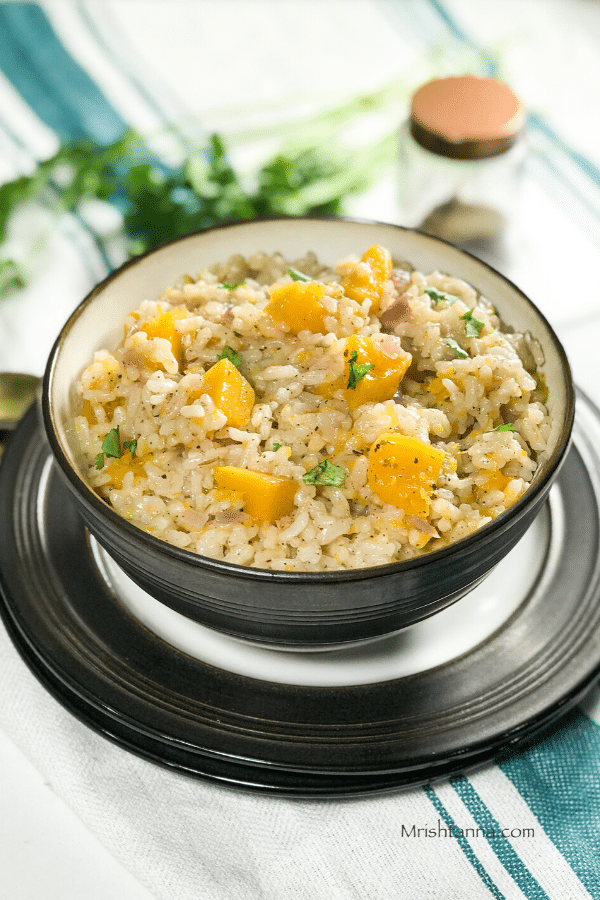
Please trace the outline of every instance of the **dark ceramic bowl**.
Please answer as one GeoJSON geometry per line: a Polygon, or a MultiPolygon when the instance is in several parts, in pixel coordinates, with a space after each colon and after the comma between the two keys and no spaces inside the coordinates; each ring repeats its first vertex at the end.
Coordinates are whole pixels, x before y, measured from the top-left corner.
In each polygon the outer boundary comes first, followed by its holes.
{"type": "Polygon", "coordinates": [[[244,639],[290,649],[322,649],[390,634],[434,614],[471,591],[517,543],[539,511],[568,450],[574,414],[574,394],[569,366],[563,349],[546,319],[521,291],[486,264],[440,240],[398,226],[356,221],[301,218],[263,221],[215,228],[171,241],[116,270],[87,296],[66,323],[51,353],[43,381],[43,419],[55,461],[67,480],[86,527],[127,575],[159,601],[202,625],[244,639]],[[260,570],[202,557],[159,540],[124,520],[86,484],[80,473],[73,419],[74,384],[97,348],[115,346],[121,338],[123,317],[144,299],[156,297],[182,274],[239,253],[280,251],[290,259],[313,249],[323,261],[333,262],[352,253],[360,254],[375,242],[386,246],[395,258],[410,261],[419,271],[441,270],[470,282],[495,305],[502,319],[519,331],[530,331],[541,344],[546,359],[543,369],[549,390],[549,405],[554,425],[549,445],[528,491],[505,513],[462,541],[414,560],[365,569],[317,573],[299,573],[260,570]]]}

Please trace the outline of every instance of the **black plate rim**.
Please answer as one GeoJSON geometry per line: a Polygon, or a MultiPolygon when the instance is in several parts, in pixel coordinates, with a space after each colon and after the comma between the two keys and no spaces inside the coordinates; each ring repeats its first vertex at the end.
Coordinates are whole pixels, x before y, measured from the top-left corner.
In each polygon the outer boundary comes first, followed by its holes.
{"type": "MultiPolygon", "coordinates": [[[[17,648],[34,673],[58,700],[91,727],[140,756],[227,786],[291,796],[347,796],[382,792],[421,783],[478,765],[495,756],[507,744],[511,746],[529,738],[573,706],[600,671],[600,658],[576,679],[571,671],[569,683],[551,697],[545,707],[532,714],[522,710],[514,721],[502,731],[454,746],[453,750],[437,752],[435,747],[422,756],[413,755],[412,762],[369,766],[359,763],[334,766],[292,764],[288,755],[287,761],[268,759],[263,750],[279,739],[265,733],[246,742],[251,751],[233,754],[222,747],[193,746],[193,741],[176,746],[178,739],[157,729],[148,738],[121,710],[83,690],[77,700],[77,689],[65,675],[53,673],[53,664],[36,644],[35,627],[18,622],[18,603],[5,576],[6,572],[2,576],[2,613],[17,648]]],[[[17,443],[31,447],[41,437],[37,413],[33,410],[19,428],[14,451],[9,448],[0,478],[5,483],[13,478],[25,458],[17,443]]],[[[599,463],[593,447],[586,446],[579,428],[577,444],[579,449],[593,454],[596,519],[599,463]]],[[[577,408],[593,419],[600,434],[600,414],[580,391],[577,408]]],[[[411,679],[399,679],[403,684],[389,682],[374,688],[389,692],[404,689],[411,679]]],[[[598,583],[584,601],[596,609],[600,601],[598,583]]],[[[357,746],[358,739],[350,734],[349,741],[341,741],[337,751],[357,746]]],[[[494,645],[493,639],[477,651],[493,659],[494,645]]],[[[572,634],[574,655],[586,636],[572,634]]],[[[473,653],[454,662],[454,670],[472,661],[473,653]]],[[[357,690],[343,688],[332,691],[338,696],[357,694],[357,690]]],[[[292,750],[302,745],[294,739],[295,725],[288,737],[292,750]]],[[[556,682],[558,659],[551,663],[551,678],[556,682]]],[[[276,689],[283,695],[297,689],[279,685],[276,689]]],[[[527,703],[527,688],[518,703],[527,703]]],[[[28,501],[35,504],[39,498],[32,496],[28,501]]],[[[247,685],[252,679],[241,679],[247,685]]],[[[49,454],[47,448],[38,452],[49,454]]],[[[146,701],[152,707],[152,697],[146,701]]]]}

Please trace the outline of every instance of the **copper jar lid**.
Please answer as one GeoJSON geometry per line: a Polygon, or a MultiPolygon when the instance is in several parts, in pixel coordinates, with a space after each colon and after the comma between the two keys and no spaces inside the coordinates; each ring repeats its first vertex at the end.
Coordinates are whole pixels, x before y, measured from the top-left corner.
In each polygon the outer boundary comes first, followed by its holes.
{"type": "Polygon", "coordinates": [[[457,159],[479,159],[495,156],[511,148],[523,130],[525,122],[525,111],[522,102],[507,85],[495,79],[466,75],[435,79],[421,86],[414,94],[411,105],[410,130],[415,140],[424,148],[436,154],[457,159]]]}

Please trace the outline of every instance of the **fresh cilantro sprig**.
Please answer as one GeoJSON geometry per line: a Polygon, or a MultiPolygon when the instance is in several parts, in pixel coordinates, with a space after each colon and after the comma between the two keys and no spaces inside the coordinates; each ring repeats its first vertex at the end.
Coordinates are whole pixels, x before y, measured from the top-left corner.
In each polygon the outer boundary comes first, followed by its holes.
{"type": "Polygon", "coordinates": [[[458,342],[451,338],[446,339],[446,345],[453,350],[455,358],[467,359],[469,356],[468,352],[462,348],[458,342]]]}
{"type": "Polygon", "coordinates": [[[460,299],[459,297],[439,289],[432,287],[428,287],[423,290],[436,304],[440,302],[445,302],[449,305],[452,305],[460,299]]]}
{"type": "Polygon", "coordinates": [[[358,356],[357,351],[352,351],[349,358],[349,376],[347,386],[348,389],[356,389],[358,382],[362,380],[369,371],[374,368],[374,364],[361,364],[357,362],[358,356]]]}
{"type": "Polygon", "coordinates": [[[465,322],[465,330],[467,338],[478,337],[485,326],[485,324],[474,317],[473,312],[473,308],[458,318],[465,322]]]}
{"type": "Polygon", "coordinates": [[[310,282],[312,279],[308,276],[292,267],[287,270],[289,275],[293,281],[310,282]]]}
{"type": "MultiPolygon", "coordinates": [[[[86,139],[65,144],[50,158],[39,163],[34,172],[0,186],[0,246],[6,239],[9,218],[17,208],[32,200],[55,213],[77,212],[85,201],[91,199],[109,202],[122,213],[124,233],[129,255],[136,256],[167,239],[219,224],[271,216],[315,214],[336,215],[341,213],[344,198],[369,186],[381,165],[379,146],[364,155],[371,159],[371,168],[361,159],[356,158],[353,165],[340,154],[327,154],[317,146],[292,150],[269,159],[255,172],[242,174],[232,166],[223,137],[215,134],[198,146],[188,148],[181,164],[167,165],[152,156],[140,133],[130,130],[112,144],[105,145],[86,139]]],[[[27,274],[21,262],[0,252],[0,297],[24,286],[27,274]]]]}
{"type": "Polygon", "coordinates": [[[303,479],[306,485],[326,486],[345,487],[346,476],[346,472],[343,467],[333,464],[328,460],[323,460],[303,475],[303,479]]]}
{"type": "Polygon", "coordinates": [[[240,354],[231,347],[228,344],[221,353],[217,356],[217,362],[223,359],[229,360],[238,370],[242,363],[242,359],[240,354]]]}
{"type": "Polygon", "coordinates": [[[126,440],[121,443],[119,425],[109,431],[103,440],[102,445],[102,452],[96,456],[95,465],[96,469],[100,471],[104,468],[107,458],[121,458],[124,450],[129,450],[132,457],[136,455],[137,451],[137,440],[126,440]]]}
{"type": "Polygon", "coordinates": [[[491,429],[485,433],[504,432],[515,432],[516,430],[515,426],[511,423],[505,423],[499,425],[492,429],[491,429]]]}
{"type": "Polygon", "coordinates": [[[0,258],[0,297],[13,291],[25,287],[26,283],[26,277],[25,272],[22,266],[11,259],[4,259],[0,258]]]}

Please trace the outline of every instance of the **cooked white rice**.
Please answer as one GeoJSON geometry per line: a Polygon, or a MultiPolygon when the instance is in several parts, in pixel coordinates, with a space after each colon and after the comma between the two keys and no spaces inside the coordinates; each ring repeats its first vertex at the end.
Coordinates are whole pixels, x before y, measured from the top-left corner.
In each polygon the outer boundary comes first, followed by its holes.
{"type": "Polygon", "coordinates": [[[203,556],[263,569],[314,571],[375,566],[411,558],[464,538],[502,513],[526,491],[549,437],[550,424],[536,341],[504,329],[492,305],[466,282],[437,271],[426,275],[403,264],[381,272],[368,256],[340,261],[330,270],[311,253],[290,262],[278,254],[259,253],[247,259],[237,255],[169,288],[157,299],[147,299],[127,317],[120,346],[98,351],[78,383],[80,402],[76,425],[89,483],[123,517],[156,537],[203,556]],[[391,462],[377,456],[391,434],[406,462],[416,446],[424,452],[420,463],[415,459],[418,487],[409,490],[400,476],[392,476],[395,503],[378,486],[391,462]],[[321,315],[319,331],[289,324],[289,315],[303,317],[299,307],[314,281],[321,315]],[[220,401],[207,374],[224,353],[230,358],[219,366],[233,381],[233,405],[220,401]],[[349,388],[350,360],[367,367],[374,357],[401,376],[400,385],[378,380],[377,374],[354,369],[356,384],[349,388]],[[271,294],[286,284],[297,311],[277,316],[271,294]],[[336,484],[310,483],[329,461],[336,484]],[[372,276],[375,294],[355,289],[365,275],[372,276]],[[373,393],[360,405],[360,384],[369,382],[373,393]],[[374,355],[349,355],[358,346],[371,348],[374,355]],[[270,514],[261,512],[274,483],[270,514]],[[254,482],[238,481],[240,470],[249,470],[254,482]]]}

